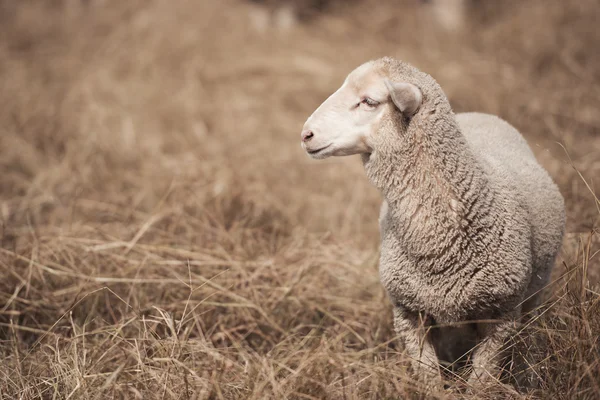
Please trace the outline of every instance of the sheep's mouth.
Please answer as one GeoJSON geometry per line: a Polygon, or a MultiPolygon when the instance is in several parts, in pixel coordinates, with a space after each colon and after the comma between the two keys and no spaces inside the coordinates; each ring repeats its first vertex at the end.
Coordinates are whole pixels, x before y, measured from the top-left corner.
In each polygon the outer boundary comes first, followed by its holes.
{"type": "Polygon", "coordinates": [[[308,154],[312,155],[316,155],[323,151],[331,146],[331,144],[328,145],[315,150],[307,150],[308,154]]]}

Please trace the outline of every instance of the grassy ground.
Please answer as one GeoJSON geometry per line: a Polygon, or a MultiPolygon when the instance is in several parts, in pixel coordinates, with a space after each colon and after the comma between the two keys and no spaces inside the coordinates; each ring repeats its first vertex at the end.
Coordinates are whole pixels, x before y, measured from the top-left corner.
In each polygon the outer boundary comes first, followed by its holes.
{"type": "MultiPolygon", "coordinates": [[[[544,0],[490,2],[473,12],[463,31],[443,32],[414,1],[362,1],[313,15],[286,30],[269,23],[260,29],[255,5],[239,1],[11,1],[0,1],[0,302],[0,395],[7,399],[163,399],[373,399],[418,398],[402,350],[394,339],[390,305],[377,279],[379,194],[367,183],[358,158],[311,162],[299,147],[299,132],[306,117],[338,86],[349,71],[366,60],[388,54],[409,61],[439,79],[456,110],[496,113],[521,129],[540,160],[559,185],[567,203],[567,235],[541,317],[526,330],[525,341],[536,355],[537,390],[522,393],[522,398],[600,399],[600,241],[599,237],[600,205],[594,193],[600,171],[600,35],[596,0],[544,0]]],[[[456,385],[431,397],[478,399],[509,396],[502,386],[479,389],[466,396],[456,385]]]]}

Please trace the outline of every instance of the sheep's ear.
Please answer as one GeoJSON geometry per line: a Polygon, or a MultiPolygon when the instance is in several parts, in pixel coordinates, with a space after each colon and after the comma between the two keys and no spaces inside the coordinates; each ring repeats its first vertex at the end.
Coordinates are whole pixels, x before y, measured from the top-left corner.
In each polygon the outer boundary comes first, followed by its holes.
{"type": "Polygon", "coordinates": [[[386,79],[385,84],[389,91],[392,100],[396,106],[405,116],[410,117],[416,113],[422,102],[422,94],[419,88],[412,84],[404,82],[392,82],[386,79]]]}

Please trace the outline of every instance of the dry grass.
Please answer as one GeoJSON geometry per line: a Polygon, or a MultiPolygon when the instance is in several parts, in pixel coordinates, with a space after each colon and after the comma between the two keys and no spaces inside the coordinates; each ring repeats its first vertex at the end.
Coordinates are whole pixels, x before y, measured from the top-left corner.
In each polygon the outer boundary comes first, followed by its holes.
{"type": "MultiPolygon", "coordinates": [[[[365,1],[332,10],[285,31],[253,29],[250,17],[257,6],[232,0],[191,2],[102,1],[0,1],[0,323],[0,394],[5,399],[155,399],[385,399],[418,397],[403,354],[394,339],[389,301],[377,280],[378,194],[367,184],[359,160],[352,158],[313,162],[299,148],[299,131],[307,115],[340,83],[348,71],[367,59],[389,54],[406,60],[433,74],[446,90],[457,111],[478,110],[499,114],[521,129],[564,193],[568,210],[568,233],[543,315],[526,330],[525,344],[535,353],[539,389],[523,394],[522,398],[589,399],[600,398],[600,304],[599,203],[593,194],[600,169],[600,39],[597,1],[530,0],[500,7],[496,1],[475,12],[466,32],[450,34],[436,30],[413,2],[365,1]]],[[[457,386],[431,397],[477,399],[509,396],[500,385],[463,396],[457,386]]]]}

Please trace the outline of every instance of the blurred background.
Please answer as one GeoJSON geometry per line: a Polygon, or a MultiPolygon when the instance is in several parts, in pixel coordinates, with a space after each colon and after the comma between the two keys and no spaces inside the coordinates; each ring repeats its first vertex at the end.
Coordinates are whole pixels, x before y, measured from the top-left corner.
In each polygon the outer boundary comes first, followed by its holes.
{"type": "Polygon", "coordinates": [[[537,332],[544,342],[538,373],[543,398],[594,398],[600,396],[598,350],[600,273],[598,227],[600,212],[596,183],[600,174],[600,5],[597,0],[287,0],[154,1],[130,0],[0,0],[0,266],[3,278],[0,283],[0,393],[7,398],[257,398],[390,398],[415,391],[400,350],[394,340],[389,303],[377,276],[379,193],[368,184],[358,156],[314,162],[300,148],[300,130],[308,115],[341,84],[348,73],[362,62],[387,55],[402,59],[432,75],[443,87],[456,112],[475,111],[497,114],[518,128],[559,186],[567,205],[567,233],[550,292],[550,304],[537,332]]]}

